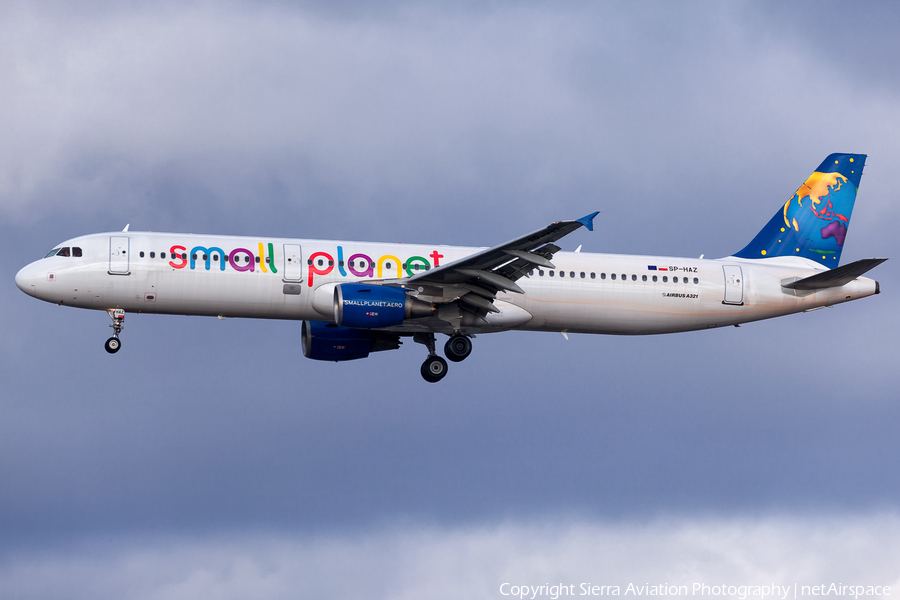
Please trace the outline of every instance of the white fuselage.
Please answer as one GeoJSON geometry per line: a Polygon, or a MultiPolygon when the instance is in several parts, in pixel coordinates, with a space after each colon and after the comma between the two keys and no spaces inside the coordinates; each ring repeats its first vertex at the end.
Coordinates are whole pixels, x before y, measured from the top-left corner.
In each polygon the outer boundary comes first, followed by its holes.
{"type": "MultiPolygon", "coordinates": [[[[121,232],[89,235],[68,240],[60,247],[81,248],[81,256],[52,256],[27,265],[16,277],[17,286],[30,295],[56,304],[102,310],[118,308],[129,312],[324,321],[331,321],[330,305],[334,284],[407,277],[470,255],[480,248],[158,233],[121,232]]],[[[751,260],[730,258],[713,260],[563,252],[553,257],[555,269],[535,268],[531,275],[518,281],[525,294],[500,293],[495,303],[501,312],[466,324],[468,334],[512,329],[612,334],[661,334],[733,325],[832,305],[878,293],[876,281],[861,277],[841,287],[809,292],[796,292],[782,288],[782,283],[826,270],[812,261],[794,257],[751,260]]],[[[418,331],[422,326],[411,322],[391,329],[400,333],[418,331]]],[[[428,290],[411,289],[428,301],[428,290]]]]}

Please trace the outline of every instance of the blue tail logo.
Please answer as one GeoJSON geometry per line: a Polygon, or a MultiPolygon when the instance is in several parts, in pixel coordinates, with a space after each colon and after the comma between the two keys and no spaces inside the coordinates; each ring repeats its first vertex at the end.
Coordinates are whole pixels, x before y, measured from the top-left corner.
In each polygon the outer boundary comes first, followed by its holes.
{"type": "Polygon", "coordinates": [[[747,246],[733,256],[744,258],[757,258],[788,256],[800,256],[814,260],[830,268],[838,266],[849,223],[866,158],[864,154],[831,154],[822,163],[747,246]]]}

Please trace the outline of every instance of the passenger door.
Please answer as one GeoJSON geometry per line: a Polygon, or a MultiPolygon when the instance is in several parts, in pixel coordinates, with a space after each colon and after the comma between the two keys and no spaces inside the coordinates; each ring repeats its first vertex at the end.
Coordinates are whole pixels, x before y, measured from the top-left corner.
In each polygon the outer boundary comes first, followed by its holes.
{"type": "Polygon", "coordinates": [[[743,294],[744,282],[741,267],[737,265],[723,265],[725,281],[725,292],[723,304],[743,305],[743,294]]]}
{"type": "Polygon", "coordinates": [[[120,275],[130,275],[129,266],[130,238],[127,236],[110,236],[109,274],[120,275]]]}

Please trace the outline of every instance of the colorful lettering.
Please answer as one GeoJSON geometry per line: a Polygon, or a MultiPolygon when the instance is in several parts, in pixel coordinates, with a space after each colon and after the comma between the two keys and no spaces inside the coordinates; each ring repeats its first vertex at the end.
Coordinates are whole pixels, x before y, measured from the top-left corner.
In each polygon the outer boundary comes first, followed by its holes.
{"type": "Polygon", "coordinates": [[[414,274],[414,270],[413,263],[420,263],[424,265],[424,269],[426,270],[430,269],[430,264],[427,259],[419,256],[413,256],[408,259],[406,263],[406,272],[408,276],[412,277],[414,274]]]}
{"type": "Polygon", "coordinates": [[[373,262],[371,258],[365,254],[359,253],[351,256],[349,260],[350,264],[348,268],[352,274],[358,277],[374,277],[374,272],[372,268],[373,262]],[[365,269],[360,271],[353,266],[353,264],[357,258],[365,259],[365,269]]]}
{"type": "Polygon", "coordinates": [[[266,267],[265,254],[263,243],[259,243],[258,246],[259,253],[258,256],[260,256],[260,269],[263,273],[267,273],[268,271],[266,267]]]}
{"type": "MultiPolygon", "coordinates": [[[[343,246],[336,246],[337,264],[330,253],[321,251],[311,254],[308,259],[308,286],[313,287],[316,276],[325,276],[335,271],[335,265],[341,277],[375,278],[412,277],[439,265],[444,255],[436,250],[427,255],[433,262],[424,256],[411,256],[404,262],[398,256],[385,254],[375,259],[364,253],[351,254],[345,266],[343,246]]],[[[247,248],[236,248],[227,254],[219,247],[196,246],[191,249],[189,259],[186,253],[186,245],[171,245],[171,259],[168,264],[175,269],[183,269],[189,265],[191,270],[195,270],[198,262],[203,260],[205,270],[210,271],[212,261],[219,262],[219,271],[225,271],[226,262],[237,272],[253,272],[258,267],[253,263],[259,263],[259,269],[264,273],[278,274],[274,244],[269,242],[257,242],[258,255],[247,248]]]]}
{"type": "Polygon", "coordinates": [[[178,245],[175,245],[170,248],[170,252],[173,258],[181,261],[181,264],[176,264],[172,261],[169,261],[169,265],[174,268],[179,269],[184,268],[187,264],[187,260],[182,257],[182,253],[186,251],[186,247],[178,245]]]}
{"type": "Polygon", "coordinates": [[[240,248],[236,248],[229,254],[229,262],[234,269],[241,272],[254,271],[254,255],[248,249],[240,248]],[[239,254],[245,254],[249,259],[242,267],[239,263],[239,257],[235,258],[239,254]]]}
{"type": "Polygon", "coordinates": [[[309,257],[309,267],[308,286],[313,287],[314,274],[323,275],[329,274],[334,268],[332,256],[324,252],[316,252],[309,257]],[[327,259],[328,263],[324,270],[321,270],[316,263],[318,258],[321,258],[327,259]]]}
{"type": "Polygon", "coordinates": [[[273,244],[268,242],[268,246],[270,261],[270,268],[273,274],[277,274],[277,269],[275,265],[275,258],[273,244]]]}
{"type": "Polygon", "coordinates": [[[344,269],[343,250],[342,246],[337,246],[338,267],[339,271],[342,276],[346,277],[347,273],[344,269]]]}
{"type": "Polygon", "coordinates": [[[190,265],[191,270],[195,269],[196,256],[198,251],[202,251],[205,256],[205,269],[210,270],[213,251],[217,251],[221,259],[220,261],[220,270],[225,271],[225,263],[224,259],[225,255],[224,251],[217,247],[205,248],[207,247],[196,246],[191,250],[190,265]]]}
{"type": "MultiPolygon", "coordinates": [[[[399,277],[401,270],[401,264],[400,260],[396,257],[391,255],[385,255],[380,257],[377,263],[377,277],[382,279],[383,275],[383,266],[387,260],[391,260],[395,261],[397,270],[398,276],[399,277]]],[[[390,265],[387,267],[390,268],[390,265]]]]}

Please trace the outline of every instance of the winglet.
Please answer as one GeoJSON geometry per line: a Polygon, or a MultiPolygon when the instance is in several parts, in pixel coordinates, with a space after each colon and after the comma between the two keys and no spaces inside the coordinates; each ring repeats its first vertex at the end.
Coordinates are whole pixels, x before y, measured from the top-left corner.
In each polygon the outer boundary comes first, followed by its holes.
{"type": "Polygon", "coordinates": [[[593,213],[581,218],[575,221],[585,226],[589,231],[593,231],[593,220],[599,213],[599,211],[593,213]]]}

